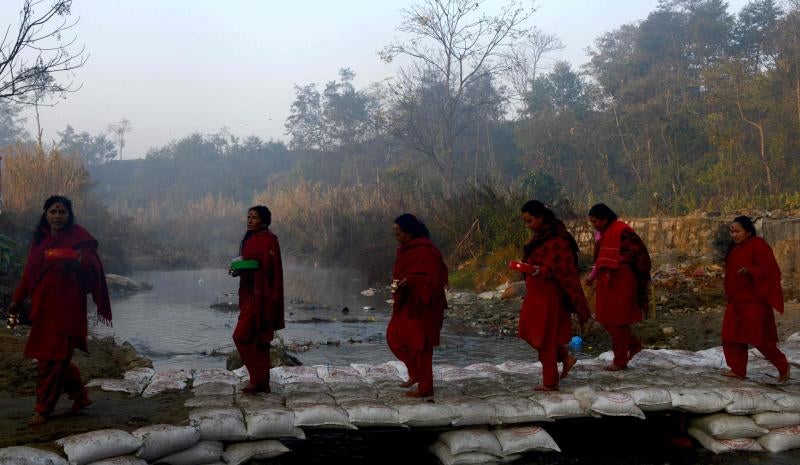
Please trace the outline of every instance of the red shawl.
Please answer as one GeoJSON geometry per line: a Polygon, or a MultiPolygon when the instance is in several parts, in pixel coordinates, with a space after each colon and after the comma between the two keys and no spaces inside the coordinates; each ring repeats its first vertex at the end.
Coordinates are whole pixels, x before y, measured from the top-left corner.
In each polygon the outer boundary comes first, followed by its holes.
{"type": "Polygon", "coordinates": [[[590,311],[580,281],[578,268],[577,245],[573,237],[566,229],[561,220],[551,225],[545,225],[543,230],[535,234],[525,247],[525,261],[530,264],[540,266],[540,273],[543,278],[552,279],[556,284],[563,297],[564,306],[571,313],[576,313],[581,323],[586,322],[590,316],[590,311]]]}
{"type": "Polygon", "coordinates": [[[630,226],[616,219],[603,230],[600,238],[595,244],[594,256],[595,262],[595,268],[598,272],[602,268],[617,270],[621,264],[629,266],[635,275],[637,282],[637,296],[638,304],[643,312],[648,308],[649,287],[651,280],[651,261],[648,250],[641,239],[630,226]]]}
{"type": "Polygon", "coordinates": [[[244,260],[258,260],[259,268],[254,273],[244,272],[240,275],[240,307],[243,311],[252,311],[254,328],[250,329],[256,333],[257,339],[267,332],[285,328],[284,313],[284,298],[282,260],[277,236],[267,229],[263,229],[250,235],[244,242],[241,255],[244,260]],[[252,303],[252,309],[246,307],[252,303]]]}
{"type": "Polygon", "coordinates": [[[436,346],[439,342],[439,332],[443,324],[444,310],[447,306],[445,294],[445,288],[448,284],[448,271],[441,254],[429,238],[416,238],[400,246],[397,250],[397,257],[393,270],[393,279],[407,281],[407,285],[397,291],[394,298],[393,313],[405,313],[410,320],[418,320],[422,323],[424,336],[431,345],[436,346]]]}
{"type": "Polygon", "coordinates": [[[759,237],[751,237],[733,247],[726,258],[725,281],[726,298],[730,302],[736,299],[743,300],[748,300],[755,297],[760,298],[780,313],[784,313],[784,301],[781,283],[781,272],[772,250],[766,241],[759,237]],[[743,276],[737,273],[740,268],[746,268],[749,272],[743,276]]]}
{"type": "MultiPolygon", "coordinates": [[[[84,295],[91,293],[96,306],[98,318],[107,325],[111,325],[112,316],[106,280],[102,264],[97,253],[98,241],[87,231],[76,223],[53,236],[48,229],[43,229],[44,237],[39,244],[33,244],[30,249],[23,273],[22,279],[13,296],[13,301],[18,302],[35,293],[37,286],[44,281],[47,276],[62,276],[67,277],[72,273],[77,273],[78,282],[84,295]],[[79,250],[82,255],[79,267],[75,266],[72,262],[59,260],[45,261],[45,250],[57,248],[65,248],[79,250]]],[[[30,318],[34,319],[39,310],[35,305],[30,318]]],[[[68,281],[60,280],[65,285],[69,285],[68,281]]]]}

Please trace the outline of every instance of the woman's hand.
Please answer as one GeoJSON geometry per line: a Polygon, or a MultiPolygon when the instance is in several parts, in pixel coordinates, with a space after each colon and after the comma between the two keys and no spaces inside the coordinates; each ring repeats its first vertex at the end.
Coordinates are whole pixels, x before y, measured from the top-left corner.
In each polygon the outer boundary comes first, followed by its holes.
{"type": "Polygon", "coordinates": [[[238,277],[239,275],[239,270],[229,269],[228,274],[232,277],[238,277]]]}
{"type": "Polygon", "coordinates": [[[741,267],[738,271],[738,274],[744,276],[748,274],[749,274],[749,270],[745,267],[741,267]]]}
{"type": "Polygon", "coordinates": [[[539,275],[541,270],[539,265],[533,265],[530,274],[530,276],[534,277],[539,275]]]}

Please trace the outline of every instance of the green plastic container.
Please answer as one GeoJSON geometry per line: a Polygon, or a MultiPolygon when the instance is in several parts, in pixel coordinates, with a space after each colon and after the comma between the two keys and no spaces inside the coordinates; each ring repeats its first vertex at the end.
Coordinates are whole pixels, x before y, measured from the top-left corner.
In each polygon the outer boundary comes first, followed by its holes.
{"type": "Polygon", "coordinates": [[[236,260],[232,262],[231,261],[230,270],[240,271],[255,270],[259,269],[259,262],[256,260],[236,260]]]}

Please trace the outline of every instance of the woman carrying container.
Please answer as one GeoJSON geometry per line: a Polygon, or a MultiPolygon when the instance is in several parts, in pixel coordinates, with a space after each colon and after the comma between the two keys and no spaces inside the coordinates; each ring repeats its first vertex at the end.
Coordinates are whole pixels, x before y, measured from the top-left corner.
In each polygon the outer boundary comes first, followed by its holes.
{"type": "Polygon", "coordinates": [[[777,347],[778,336],[773,311],[784,312],[784,304],[780,270],[771,248],[766,241],[756,235],[755,227],[748,216],[738,216],[729,226],[732,241],[727,252],[725,262],[725,289],[727,305],[723,320],[722,332],[723,348],[726,361],[730,369],[723,375],[742,379],[746,378],[748,357],[748,344],[755,346],[778,370],[778,381],[782,383],[788,381],[791,371],[786,357],[777,347]]]}
{"type": "Polygon", "coordinates": [[[280,250],[277,236],[270,231],[271,213],[267,207],[259,205],[249,209],[247,216],[247,230],[241,242],[240,249],[241,260],[234,261],[231,266],[230,275],[240,277],[239,294],[239,304],[240,312],[237,324],[233,334],[233,339],[241,358],[249,373],[250,381],[243,389],[243,393],[270,392],[269,373],[271,367],[270,346],[275,331],[285,328],[284,315],[283,274],[280,250]]]}
{"type": "Polygon", "coordinates": [[[558,363],[564,364],[559,378],[565,378],[577,359],[568,352],[565,346],[572,337],[571,314],[576,313],[582,327],[591,314],[580,281],[578,269],[578,247],[574,238],[567,230],[563,222],[556,218],[555,214],[538,201],[532,199],[521,208],[521,218],[533,234],[524,247],[522,262],[511,261],[509,268],[525,273],[526,295],[520,311],[519,326],[519,336],[537,350],[542,364],[542,383],[533,389],[537,391],[557,391],[559,382],[558,363]]]}
{"type": "Polygon", "coordinates": [[[74,402],[68,413],[75,413],[92,404],[81,378],[80,371],[71,361],[74,350],[78,349],[88,353],[87,340],[88,333],[87,294],[92,294],[100,321],[110,325],[112,317],[110,303],[103,266],[97,253],[98,242],[90,233],[76,223],[71,201],[64,196],[51,196],[45,202],[40,220],[35,230],[21,280],[12,298],[8,314],[16,314],[20,303],[30,296],[32,307],[30,315],[31,329],[24,351],[24,357],[37,359],[36,412],[28,424],[37,425],[45,423],[52,414],[60,395],[65,392],[74,402]]]}

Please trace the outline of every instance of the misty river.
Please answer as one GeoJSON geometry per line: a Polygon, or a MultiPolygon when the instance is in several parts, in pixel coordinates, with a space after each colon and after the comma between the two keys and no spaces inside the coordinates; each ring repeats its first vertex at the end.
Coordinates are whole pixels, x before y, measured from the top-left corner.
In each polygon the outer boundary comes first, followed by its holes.
{"type": "MultiPolygon", "coordinates": [[[[181,367],[225,367],[225,353],[234,349],[231,337],[239,312],[210,307],[212,303],[237,302],[238,279],[230,277],[224,269],[149,271],[134,273],[132,279],[152,282],[154,290],[114,299],[112,305],[114,316],[114,327],[95,326],[92,331],[97,335],[113,335],[119,342],[128,341],[143,355],[151,359],[157,369],[181,367]]],[[[305,364],[348,365],[352,363],[380,363],[394,359],[385,342],[385,331],[392,308],[385,300],[388,293],[379,291],[372,296],[363,296],[360,292],[370,287],[356,270],[285,266],[286,328],[276,334],[289,346],[300,347],[301,351],[292,353],[305,364]]],[[[480,362],[500,363],[507,360],[535,357],[535,352],[518,338],[490,338],[450,334],[445,324],[441,345],[435,352],[435,363],[447,363],[462,366],[480,362]]]]}

